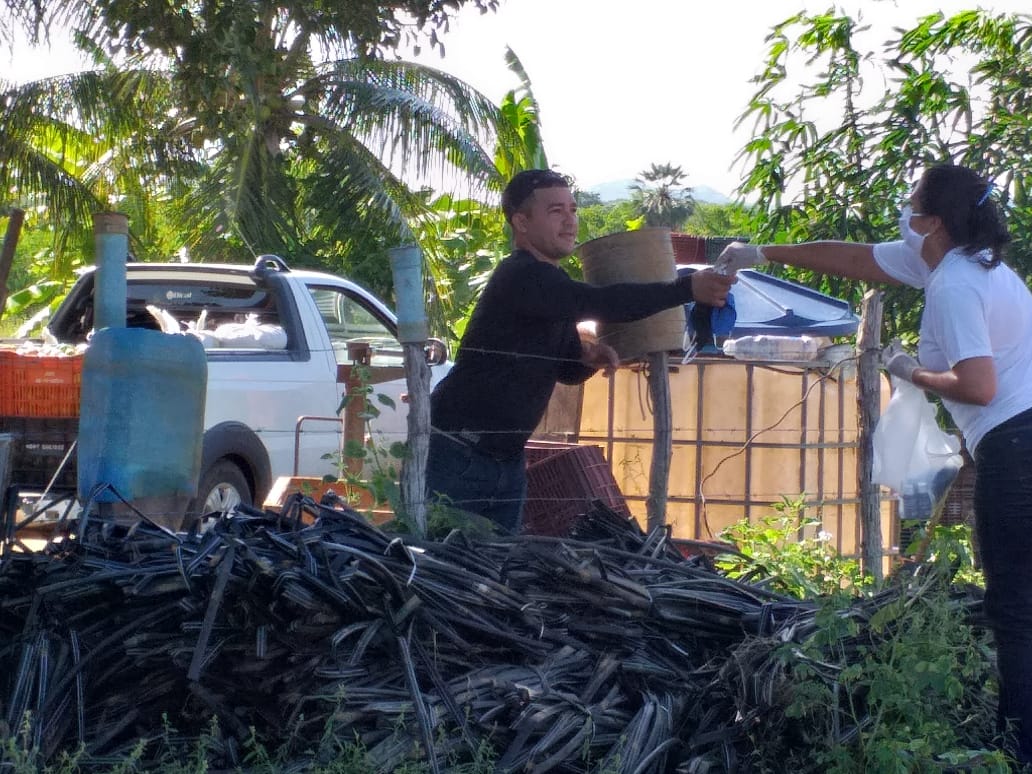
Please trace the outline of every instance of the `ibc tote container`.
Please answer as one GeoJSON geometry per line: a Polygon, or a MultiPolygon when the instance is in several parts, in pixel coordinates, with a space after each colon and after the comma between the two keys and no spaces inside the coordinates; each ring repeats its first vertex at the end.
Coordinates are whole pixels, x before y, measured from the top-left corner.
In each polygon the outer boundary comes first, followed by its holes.
{"type": "MultiPolygon", "coordinates": [[[[724,528],[745,518],[753,522],[772,512],[772,505],[805,493],[805,514],[820,517],[823,530],[832,534],[834,547],[843,555],[859,555],[861,541],[857,384],[854,372],[839,367],[829,372],[822,368],[701,357],[669,370],[673,431],[667,516],[674,538],[714,540],[724,528]]],[[[601,445],[633,514],[644,528],[653,442],[652,418],[647,405],[647,384],[642,371],[622,367],[612,379],[597,375],[585,382],[580,412],[578,443],[601,445]]],[[[888,545],[892,532],[891,501],[882,502],[882,532],[888,545]]],[[[888,385],[883,379],[882,404],[888,400],[888,385]]]]}

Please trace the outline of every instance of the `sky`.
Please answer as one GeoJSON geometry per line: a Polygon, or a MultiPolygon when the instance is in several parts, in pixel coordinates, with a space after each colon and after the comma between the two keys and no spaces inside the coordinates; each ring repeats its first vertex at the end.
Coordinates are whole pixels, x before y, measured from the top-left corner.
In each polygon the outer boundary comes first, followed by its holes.
{"type": "MultiPolygon", "coordinates": [[[[612,0],[504,0],[495,14],[463,13],[444,37],[446,56],[442,61],[436,54],[419,57],[466,80],[496,100],[519,84],[504,62],[505,45],[511,47],[525,67],[541,110],[543,140],[551,165],[574,177],[583,189],[614,180],[632,179],[653,163],[674,163],[687,172],[687,185],[705,185],[730,195],[740,182],[742,169],[733,162],[749,138],[746,125],[736,132],[735,124],[757,88],[750,80],[760,72],[767,49],[765,39],[775,25],[804,9],[819,14],[833,5],[829,0],[640,0],[616,3],[612,0]]],[[[835,5],[871,24],[871,47],[891,38],[893,26],[909,26],[922,16],[941,10],[947,14],[976,7],[1003,12],[1028,12],[1027,0],[864,0],[835,5]]]]}
{"type": "MultiPolygon", "coordinates": [[[[443,36],[445,57],[426,48],[418,56],[407,52],[405,56],[438,67],[470,83],[497,102],[519,82],[505,65],[505,47],[510,46],[524,64],[540,107],[544,145],[552,166],[574,177],[581,188],[635,177],[654,162],[681,165],[689,186],[707,186],[729,196],[740,183],[742,169],[733,162],[748,139],[748,127],[733,128],[757,87],[749,81],[761,70],[767,44],[763,41],[775,24],[802,10],[823,12],[833,5],[827,0],[658,0],[501,0],[498,11],[482,15],[471,8],[462,12],[443,36]]],[[[975,7],[1002,12],[1026,12],[1029,0],[845,0],[834,5],[872,25],[867,39],[871,48],[892,37],[892,27],[911,25],[920,17],[940,10],[947,15],[975,7]]],[[[65,45],[48,52],[20,50],[0,53],[0,71],[18,82],[74,69],[78,62],[65,45]]]]}

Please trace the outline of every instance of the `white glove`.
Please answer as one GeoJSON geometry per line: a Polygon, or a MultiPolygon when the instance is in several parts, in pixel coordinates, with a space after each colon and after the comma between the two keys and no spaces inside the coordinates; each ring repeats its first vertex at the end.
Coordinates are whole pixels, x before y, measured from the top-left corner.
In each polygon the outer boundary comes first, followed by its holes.
{"type": "Polygon", "coordinates": [[[737,242],[733,242],[723,250],[714,265],[716,271],[723,274],[730,274],[739,270],[756,266],[767,263],[760,246],[737,242]]]}
{"type": "Polygon", "coordinates": [[[881,357],[886,370],[892,375],[908,382],[913,382],[913,374],[920,366],[919,361],[904,351],[899,341],[895,340],[882,350],[881,357]]]}

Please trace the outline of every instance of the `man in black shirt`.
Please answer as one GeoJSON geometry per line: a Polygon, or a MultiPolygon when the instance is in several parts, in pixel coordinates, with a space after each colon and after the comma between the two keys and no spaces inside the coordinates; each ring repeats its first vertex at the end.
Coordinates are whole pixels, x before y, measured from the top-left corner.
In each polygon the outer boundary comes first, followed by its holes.
{"type": "Polygon", "coordinates": [[[724,306],[734,278],[706,269],[666,283],[627,283],[598,287],[570,279],[558,262],[573,253],[578,230],[577,207],[567,178],[550,170],[528,170],[515,175],[502,194],[502,209],[513,231],[514,251],[497,266],[478,301],[461,342],[453,369],[437,386],[431,396],[431,435],[427,474],[428,492],[453,506],[482,515],[509,532],[519,532],[526,489],[524,445],[543,416],[556,383],[582,383],[601,367],[612,373],[620,361],[614,349],[577,330],[579,321],[631,322],[693,300],[717,307],[724,306]]]}

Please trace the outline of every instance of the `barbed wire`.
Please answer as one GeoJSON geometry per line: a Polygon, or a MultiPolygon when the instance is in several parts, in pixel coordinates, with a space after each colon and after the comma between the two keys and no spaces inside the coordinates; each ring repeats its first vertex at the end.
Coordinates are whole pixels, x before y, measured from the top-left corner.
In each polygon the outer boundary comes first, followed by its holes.
{"type": "Polygon", "coordinates": [[[727,462],[745,453],[759,437],[777,428],[796,409],[804,406],[811,392],[817,387],[833,377],[834,370],[841,368],[843,363],[859,360],[859,354],[836,362],[833,368],[813,381],[798,400],[786,409],[784,413],[773,423],[756,431],[745,440],[742,445],[733,452],[719,460],[712,470],[699,481],[697,489],[701,505],[702,522],[708,534],[713,538],[713,531],[708,521],[707,514],[707,501],[704,490],[705,485],[720,469],[727,462]]]}
{"type": "MultiPolygon", "coordinates": [[[[802,396],[791,404],[774,422],[753,432],[741,445],[717,461],[716,465],[698,482],[697,493],[701,506],[702,522],[708,534],[714,535],[708,520],[706,485],[721,469],[725,464],[743,454],[766,434],[774,431],[796,410],[805,405],[812,392],[827,381],[839,378],[836,374],[848,363],[859,361],[859,354],[837,361],[809,385],[802,396]]],[[[642,389],[649,375],[650,365],[646,360],[628,361],[622,365],[638,368],[640,378],[636,380],[639,387],[638,391],[639,407],[643,414],[652,413],[651,397],[647,389],[642,389]]],[[[525,503],[549,502],[558,505],[570,502],[584,502],[584,496],[537,498],[522,498],[525,503]]],[[[532,433],[534,428],[519,430],[469,429],[485,436],[495,433],[532,433]]],[[[515,502],[516,498],[492,498],[488,500],[478,498],[463,501],[464,506],[486,501],[496,504],[515,502]]],[[[739,429],[739,425],[734,424],[726,426],[707,426],[710,431],[731,431],[739,429]]],[[[771,364],[753,364],[770,370],[786,373],[790,372],[771,364]]],[[[495,350],[477,348],[478,351],[488,354],[514,354],[495,350]]],[[[546,358],[557,361],[578,362],[567,358],[546,358]]],[[[431,497],[422,504],[427,505],[438,501],[431,497]]],[[[798,368],[807,368],[806,362],[800,362],[798,368]]],[[[697,433],[702,428],[694,428],[697,433]]]]}

